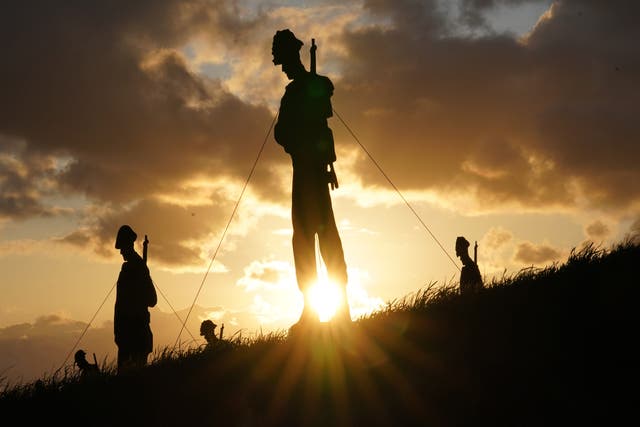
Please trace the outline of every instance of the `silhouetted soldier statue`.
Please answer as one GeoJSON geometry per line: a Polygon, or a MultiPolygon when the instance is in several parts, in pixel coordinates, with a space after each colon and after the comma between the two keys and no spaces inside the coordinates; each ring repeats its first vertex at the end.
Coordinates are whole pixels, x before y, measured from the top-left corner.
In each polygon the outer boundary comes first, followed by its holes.
{"type": "Polygon", "coordinates": [[[461,236],[456,239],[455,251],[456,249],[456,256],[460,258],[463,265],[460,277],[460,294],[468,294],[476,292],[483,288],[483,282],[477,263],[473,260],[471,258],[468,253],[468,249],[470,244],[464,237],[461,236]]]}
{"type": "Polygon", "coordinates": [[[293,327],[318,321],[317,315],[313,314],[309,300],[308,290],[317,280],[315,240],[317,234],[321,254],[327,268],[329,276],[342,290],[342,300],[341,308],[334,318],[338,320],[351,321],[346,292],[348,277],[341,240],[336,226],[329,189],[339,188],[333,164],[336,160],[332,130],[328,126],[327,119],[332,116],[332,107],[330,99],[333,93],[333,85],[329,78],[315,74],[315,60],[312,52],[312,72],[308,72],[300,61],[299,50],[303,44],[289,29],[277,31],[273,38],[272,51],[274,65],[282,65],[282,70],[292,82],[288,84],[280,105],[278,120],[274,129],[275,139],[291,157],[293,168],[292,198],[293,250],[298,286],[304,296],[304,307],[300,319],[293,327]]]}
{"type": "Polygon", "coordinates": [[[202,322],[200,328],[200,335],[204,337],[207,342],[207,348],[211,347],[217,343],[219,339],[216,335],[215,330],[217,326],[213,321],[207,319],[202,322]]]}
{"type": "Polygon", "coordinates": [[[117,364],[119,373],[130,367],[140,367],[146,365],[148,356],[153,347],[153,337],[150,325],[150,315],[148,308],[156,305],[157,299],[155,288],[148,269],[143,259],[134,249],[134,242],[138,235],[127,225],[122,225],[117,234],[115,248],[119,249],[124,261],[118,278],[114,320],[114,327],[115,341],[118,347],[118,353],[117,364]]]}
{"type": "MultiPolygon", "coordinates": [[[[86,360],[86,353],[81,348],[74,354],[75,364],[79,367],[80,371],[82,377],[87,377],[93,375],[99,374],[99,368],[96,360],[96,362],[92,364],[86,360]]],[[[94,361],[95,359],[95,353],[94,355],[94,361]]]]}

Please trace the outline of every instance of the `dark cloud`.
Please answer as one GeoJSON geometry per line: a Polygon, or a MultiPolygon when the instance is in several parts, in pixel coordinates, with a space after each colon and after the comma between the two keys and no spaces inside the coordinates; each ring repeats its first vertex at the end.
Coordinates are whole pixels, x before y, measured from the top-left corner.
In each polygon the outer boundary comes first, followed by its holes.
{"type": "MultiPolygon", "coordinates": [[[[335,106],[342,111],[365,144],[402,189],[431,189],[445,195],[462,191],[475,195],[481,208],[499,207],[508,202],[538,208],[553,206],[575,207],[583,200],[593,208],[623,210],[640,199],[640,172],[635,159],[640,158],[640,128],[634,114],[640,93],[640,50],[637,41],[640,30],[633,18],[640,10],[638,2],[556,1],[547,19],[540,22],[526,41],[521,42],[508,35],[491,35],[474,38],[453,35],[431,2],[377,0],[366,3],[372,12],[385,14],[393,19],[392,25],[348,32],[343,36],[346,47],[344,77],[337,84],[335,106]]],[[[373,168],[363,162],[360,171],[366,182],[375,180],[373,168]]],[[[479,10],[502,2],[468,1],[466,6],[479,10]]]]}
{"type": "MultiPolygon", "coordinates": [[[[85,322],[70,319],[57,315],[47,315],[39,318],[32,323],[26,323],[0,328],[0,387],[8,383],[27,383],[52,374],[61,367],[66,367],[70,373],[76,372],[72,355],[64,365],[65,357],[70,355],[72,350],[83,349],[92,361],[94,352],[101,367],[106,362],[108,366],[114,367],[117,350],[113,338],[113,324],[110,320],[101,325],[92,325],[78,343],[78,340],[87,325],[85,322]]],[[[201,320],[209,317],[215,312],[215,323],[219,325],[225,324],[224,338],[229,338],[244,331],[245,336],[255,334],[262,326],[254,314],[247,312],[237,312],[219,307],[205,307],[194,305],[180,338],[182,348],[188,347],[192,348],[205,344],[204,340],[198,333],[201,320]]],[[[151,325],[154,336],[154,353],[150,356],[150,360],[175,344],[189,310],[185,309],[175,313],[164,312],[154,307],[151,311],[151,325]]]]}
{"type": "Polygon", "coordinates": [[[610,233],[610,229],[603,221],[597,220],[587,226],[585,230],[588,237],[597,241],[600,241],[606,238],[610,233]]]}
{"type": "Polygon", "coordinates": [[[562,253],[557,249],[545,244],[536,245],[530,242],[523,242],[518,245],[514,257],[514,261],[527,265],[539,265],[548,263],[559,259],[562,253]]]}
{"type": "Polygon", "coordinates": [[[460,15],[459,20],[468,27],[475,28],[479,27],[488,28],[486,17],[486,12],[491,9],[501,6],[516,6],[526,4],[546,2],[548,0],[465,0],[460,1],[460,15]]]}
{"type": "MultiPolygon", "coordinates": [[[[245,175],[271,118],[267,108],[246,104],[224,89],[218,80],[204,79],[190,71],[178,51],[190,37],[206,30],[208,37],[220,36],[232,43],[240,43],[244,29],[253,23],[235,17],[233,1],[196,1],[183,2],[163,0],[134,2],[95,2],[73,1],[58,6],[46,1],[14,3],[4,8],[0,23],[0,38],[5,41],[3,69],[0,85],[4,100],[0,106],[0,134],[27,141],[23,156],[27,162],[39,155],[67,156],[74,160],[57,176],[60,185],[69,193],[78,193],[102,202],[128,202],[148,195],[173,189],[184,180],[201,175],[238,177],[245,175]]],[[[39,207],[29,205],[27,201],[10,200],[23,215],[37,215],[39,207]]]]}
{"type": "Polygon", "coordinates": [[[206,249],[194,245],[203,238],[218,233],[228,218],[219,214],[220,210],[229,213],[232,209],[229,202],[214,194],[210,196],[211,204],[204,206],[184,206],[152,200],[142,200],[125,209],[120,209],[104,214],[90,221],[85,229],[73,232],[61,239],[62,242],[81,247],[91,247],[100,255],[107,257],[118,255],[118,251],[114,248],[116,234],[121,225],[126,224],[130,225],[138,235],[137,244],[143,243],[145,233],[149,238],[149,252],[155,263],[173,267],[196,265],[203,264],[201,255],[206,249]]]}
{"type": "Polygon", "coordinates": [[[445,30],[446,20],[445,10],[439,7],[437,1],[426,1],[404,0],[397,2],[386,0],[364,0],[364,9],[376,16],[386,19],[391,18],[397,27],[408,31],[412,31],[415,36],[431,36],[436,35],[440,32],[445,30]]]}
{"type": "MultiPolygon", "coordinates": [[[[158,0],[97,2],[69,1],[61,5],[43,1],[14,2],[0,14],[0,35],[5,59],[0,77],[0,138],[21,143],[4,146],[0,155],[0,219],[58,214],[60,210],[51,199],[81,194],[97,209],[84,222],[85,228],[66,236],[67,243],[90,245],[105,255],[112,254],[112,237],[120,223],[129,222],[155,236],[158,258],[171,265],[196,259],[198,250],[188,244],[218,231],[228,214],[229,198],[214,194],[192,217],[193,203],[174,200],[191,181],[206,177],[243,182],[272,118],[266,106],[250,104],[229,91],[220,81],[191,71],[180,49],[198,36],[239,55],[262,52],[256,62],[270,65],[269,46],[274,29],[264,7],[247,17],[236,3],[229,0],[158,0]],[[163,216],[176,221],[175,230],[161,225],[163,216]],[[263,34],[269,34],[257,48],[254,40],[263,34]],[[173,202],[160,196],[173,194],[173,202]]],[[[335,42],[343,56],[327,57],[325,62],[341,69],[333,103],[400,188],[433,190],[444,196],[463,193],[475,195],[479,209],[494,209],[514,204],[542,210],[550,206],[576,207],[583,199],[594,208],[624,209],[640,199],[638,159],[640,130],[634,115],[640,92],[639,28],[632,18],[640,7],[636,2],[556,1],[548,18],[541,21],[524,43],[506,34],[470,38],[457,34],[448,14],[439,1],[365,0],[365,16],[385,25],[352,26],[335,42]]],[[[266,151],[251,185],[257,196],[287,202],[274,171],[289,159],[277,150],[266,151]]],[[[461,3],[468,16],[502,5],[525,3],[518,0],[466,0],[461,3]]],[[[356,164],[365,184],[380,184],[380,177],[367,161],[356,164]]],[[[340,149],[348,134],[332,119],[340,149]]],[[[258,77],[255,82],[276,82],[272,78],[258,77]]]]}
{"type": "MultiPolygon", "coordinates": [[[[63,242],[92,249],[104,256],[114,256],[113,239],[120,224],[127,223],[152,236],[154,258],[169,266],[200,264],[200,249],[192,243],[219,232],[230,211],[228,198],[216,194],[194,206],[186,189],[190,182],[211,178],[231,183],[244,181],[273,116],[265,106],[248,104],[229,92],[220,81],[199,75],[189,68],[180,49],[196,35],[241,49],[262,14],[243,19],[235,2],[224,0],[146,0],[134,2],[117,1],[107,2],[72,1],[57,5],[47,1],[16,2],[4,7],[0,19],[0,35],[5,59],[0,77],[0,139],[20,142],[1,146],[0,155],[0,216],[16,219],[59,214],[61,209],[46,199],[53,197],[59,202],[66,196],[83,195],[93,207],[83,220],[85,226],[63,238],[63,242]],[[160,200],[159,195],[173,194],[174,201],[160,200]]],[[[283,198],[286,194],[272,191],[280,185],[270,165],[287,161],[285,156],[270,157],[267,153],[252,183],[252,192],[266,199],[283,198]]]]}
{"type": "Polygon", "coordinates": [[[19,219],[30,216],[51,216],[61,212],[60,210],[43,202],[44,197],[53,195],[57,186],[55,182],[58,172],[54,161],[50,157],[35,155],[24,158],[21,152],[21,144],[16,144],[5,140],[0,136],[0,179],[0,219],[5,218],[19,219]]]}
{"type": "Polygon", "coordinates": [[[35,337],[56,335],[59,336],[63,335],[70,336],[76,334],[80,334],[86,326],[86,323],[71,320],[57,314],[39,316],[33,323],[25,323],[9,326],[5,328],[0,328],[0,340],[11,339],[31,339],[35,337]]]}

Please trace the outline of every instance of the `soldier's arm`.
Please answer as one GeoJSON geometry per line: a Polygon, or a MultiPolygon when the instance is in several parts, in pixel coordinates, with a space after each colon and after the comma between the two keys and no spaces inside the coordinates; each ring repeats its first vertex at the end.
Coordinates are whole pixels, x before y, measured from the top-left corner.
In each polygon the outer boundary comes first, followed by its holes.
{"type": "Polygon", "coordinates": [[[338,180],[335,171],[333,163],[329,163],[328,181],[332,190],[339,188],[338,180]]]}
{"type": "MultiPolygon", "coordinates": [[[[333,112],[331,100],[334,91],[334,87],[330,79],[326,77],[323,77],[324,96],[321,97],[320,113],[326,123],[329,118],[333,116],[333,112]]],[[[327,122],[326,126],[327,130],[326,129],[327,148],[326,146],[327,161],[331,164],[337,160],[335,149],[335,144],[332,131],[327,122]]]]}
{"type": "Polygon", "coordinates": [[[283,147],[287,153],[291,154],[291,149],[292,151],[295,136],[294,134],[295,120],[291,111],[293,107],[291,104],[290,95],[289,97],[285,91],[285,94],[281,100],[277,121],[274,128],[274,137],[277,143],[283,147]]]}
{"type": "Polygon", "coordinates": [[[148,275],[148,298],[149,296],[148,303],[148,307],[154,307],[157,303],[157,295],[155,287],[151,278],[149,274],[148,275]]]}
{"type": "Polygon", "coordinates": [[[292,139],[289,131],[288,130],[286,125],[279,119],[275,126],[274,131],[274,137],[277,143],[282,146],[287,153],[291,153],[292,139]]]}
{"type": "Polygon", "coordinates": [[[142,289],[144,297],[145,304],[149,307],[154,307],[157,303],[157,295],[155,287],[148,268],[145,264],[144,266],[143,264],[140,278],[143,284],[142,289]]]}

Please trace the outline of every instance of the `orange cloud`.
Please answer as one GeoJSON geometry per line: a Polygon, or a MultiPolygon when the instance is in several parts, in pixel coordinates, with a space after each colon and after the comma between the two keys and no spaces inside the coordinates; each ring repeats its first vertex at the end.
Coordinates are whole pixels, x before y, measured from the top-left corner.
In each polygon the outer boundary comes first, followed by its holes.
{"type": "Polygon", "coordinates": [[[541,244],[537,245],[530,242],[522,242],[517,246],[515,255],[514,256],[514,261],[527,265],[542,265],[559,260],[562,254],[561,250],[546,244],[541,244]]]}

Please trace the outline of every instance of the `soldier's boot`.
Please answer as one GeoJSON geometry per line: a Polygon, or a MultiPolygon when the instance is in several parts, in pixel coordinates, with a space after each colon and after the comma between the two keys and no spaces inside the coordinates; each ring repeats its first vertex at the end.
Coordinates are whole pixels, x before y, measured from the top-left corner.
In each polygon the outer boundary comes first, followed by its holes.
{"type": "Polygon", "coordinates": [[[332,319],[332,322],[337,323],[350,323],[352,322],[349,304],[346,289],[346,285],[341,287],[341,300],[340,305],[338,309],[332,319]]]}
{"type": "Polygon", "coordinates": [[[307,295],[305,295],[305,302],[303,310],[299,319],[296,323],[289,328],[288,336],[292,337],[301,333],[303,333],[316,326],[319,324],[319,317],[317,313],[312,309],[307,295]]]}

